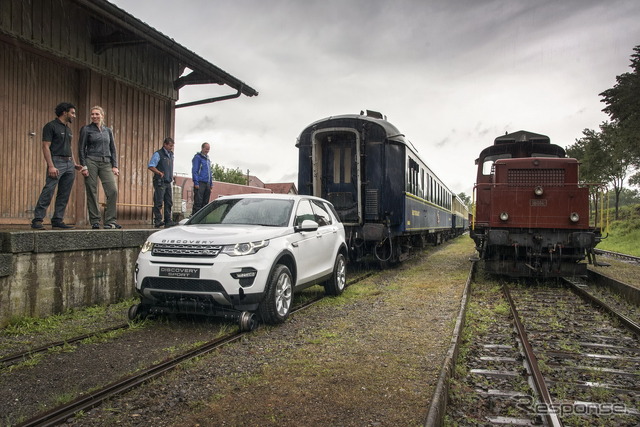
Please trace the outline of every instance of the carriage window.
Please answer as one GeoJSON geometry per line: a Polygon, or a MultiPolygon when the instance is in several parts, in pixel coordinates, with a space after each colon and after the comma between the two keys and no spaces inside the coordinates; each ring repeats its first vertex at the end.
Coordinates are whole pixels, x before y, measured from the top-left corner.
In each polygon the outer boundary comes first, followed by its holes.
{"type": "Polygon", "coordinates": [[[418,195],[418,183],[419,167],[418,163],[411,159],[409,159],[409,167],[407,181],[407,187],[408,185],[407,191],[413,194],[418,195]]]}
{"type": "Polygon", "coordinates": [[[340,183],[351,183],[351,165],[352,167],[351,158],[352,153],[350,147],[340,148],[342,147],[332,147],[333,165],[333,183],[337,184],[340,183]]]}

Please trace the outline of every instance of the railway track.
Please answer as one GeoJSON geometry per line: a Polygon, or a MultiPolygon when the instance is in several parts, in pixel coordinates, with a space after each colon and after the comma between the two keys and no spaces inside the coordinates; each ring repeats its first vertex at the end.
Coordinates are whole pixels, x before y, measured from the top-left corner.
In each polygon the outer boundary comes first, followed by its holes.
{"type": "Polygon", "coordinates": [[[63,347],[66,345],[76,343],[104,334],[115,331],[126,329],[130,327],[130,323],[125,323],[97,331],[84,334],[64,340],[48,343],[41,346],[29,349],[0,358],[0,368],[6,368],[15,364],[25,361],[38,354],[45,353],[59,347],[63,347]]]}
{"type": "MultiPolygon", "coordinates": [[[[113,382],[103,387],[81,395],[73,401],[37,415],[17,425],[20,426],[50,426],[58,424],[82,411],[86,411],[99,405],[106,400],[124,393],[171,371],[181,364],[216,350],[223,346],[241,339],[251,333],[251,331],[238,331],[229,333],[176,356],[113,382]]],[[[323,295],[299,304],[292,308],[291,314],[304,310],[323,299],[323,295]]],[[[347,286],[351,285],[372,275],[375,271],[357,273],[357,277],[348,281],[347,286]]],[[[16,360],[26,357],[35,351],[35,349],[19,355],[10,356],[16,360]]],[[[83,337],[76,337],[74,341],[80,341],[83,337]]],[[[51,346],[58,346],[60,343],[52,343],[51,346]]]]}
{"type": "Polygon", "coordinates": [[[638,306],[618,297],[605,290],[593,278],[588,281],[569,280],[568,285],[523,286],[483,279],[474,284],[473,297],[468,310],[464,340],[449,397],[446,419],[451,423],[483,425],[636,425],[640,422],[640,335],[638,306]]]}
{"type": "Polygon", "coordinates": [[[624,254],[616,252],[597,249],[593,250],[595,251],[596,255],[603,255],[612,258],[620,259],[621,260],[631,262],[638,264],[640,264],[640,257],[624,254]]]}

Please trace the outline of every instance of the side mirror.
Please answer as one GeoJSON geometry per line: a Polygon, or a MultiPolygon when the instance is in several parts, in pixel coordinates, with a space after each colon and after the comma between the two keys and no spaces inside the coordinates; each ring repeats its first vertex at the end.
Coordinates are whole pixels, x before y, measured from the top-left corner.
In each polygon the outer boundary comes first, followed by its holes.
{"type": "Polygon", "coordinates": [[[299,232],[303,232],[316,231],[318,228],[318,223],[314,221],[310,220],[304,220],[301,225],[295,227],[295,231],[299,232]]]}

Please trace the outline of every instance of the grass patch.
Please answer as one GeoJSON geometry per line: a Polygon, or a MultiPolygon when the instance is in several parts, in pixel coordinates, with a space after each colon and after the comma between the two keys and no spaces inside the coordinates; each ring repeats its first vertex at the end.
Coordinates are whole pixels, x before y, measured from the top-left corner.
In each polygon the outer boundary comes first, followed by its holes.
{"type": "MultiPolygon", "coordinates": [[[[640,205],[625,206],[620,209],[619,214],[619,219],[610,223],[608,236],[598,244],[597,248],[636,256],[640,256],[640,246],[638,243],[640,240],[640,205]]],[[[614,217],[612,212],[609,217],[614,217]]]]}
{"type": "MultiPolygon", "coordinates": [[[[66,336],[76,335],[82,333],[86,325],[93,326],[96,322],[101,321],[111,313],[116,312],[125,312],[128,307],[138,301],[132,298],[115,304],[107,305],[98,305],[80,309],[72,309],[63,313],[42,318],[24,316],[12,318],[7,325],[0,331],[0,335],[11,336],[41,334],[51,332],[58,332],[65,331],[66,336]]],[[[125,317],[121,318],[124,322],[125,317]]]]}

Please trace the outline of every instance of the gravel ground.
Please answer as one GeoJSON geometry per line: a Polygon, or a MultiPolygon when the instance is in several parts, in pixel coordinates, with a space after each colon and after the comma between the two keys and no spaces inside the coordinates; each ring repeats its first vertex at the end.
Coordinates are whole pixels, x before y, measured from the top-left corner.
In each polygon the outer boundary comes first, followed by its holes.
{"type": "MultiPolygon", "coordinates": [[[[473,242],[466,235],[442,246],[427,249],[423,255],[396,268],[380,272],[348,288],[341,297],[327,299],[291,317],[285,324],[275,327],[261,327],[242,340],[181,366],[172,373],[67,421],[67,425],[221,425],[259,425],[298,426],[302,425],[377,426],[420,425],[424,422],[429,404],[450,340],[463,289],[470,267],[468,259],[473,253],[473,242]]],[[[110,381],[128,365],[129,372],[139,367],[142,360],[157,361],[178,348],[187,347],[216,333],[205,330],[208,323],[184,322],[155,323],[105,338],[105,342],[83,344],[66,352],[50,354],[34,365],[0,371],[0,412],[5,425],[15,424],[17,417],[35,413],[79,390],[110,381]]]]}

